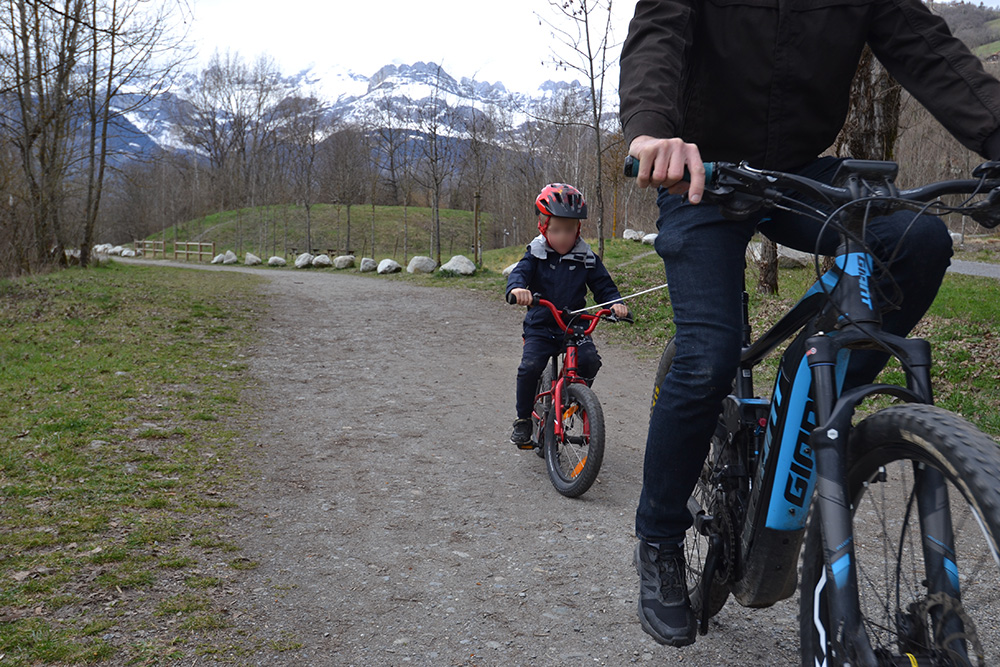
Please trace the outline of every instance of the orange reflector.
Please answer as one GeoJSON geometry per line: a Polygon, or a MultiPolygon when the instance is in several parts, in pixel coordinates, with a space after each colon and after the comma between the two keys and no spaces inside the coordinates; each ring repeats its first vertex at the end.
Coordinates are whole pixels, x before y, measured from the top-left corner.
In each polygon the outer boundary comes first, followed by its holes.
{"type": "Polygon", "coordinates": [[[577,411],[579,407],[579,404],[573,404],[564,412],[563,417],[564,421],[572,417],[577,411]]]}
{"type": "Polygon", "coordinates": [[[580,474],[585,466],[587,459],[586,455],[575,467],[570,475],[574,478],[580,474]]]}

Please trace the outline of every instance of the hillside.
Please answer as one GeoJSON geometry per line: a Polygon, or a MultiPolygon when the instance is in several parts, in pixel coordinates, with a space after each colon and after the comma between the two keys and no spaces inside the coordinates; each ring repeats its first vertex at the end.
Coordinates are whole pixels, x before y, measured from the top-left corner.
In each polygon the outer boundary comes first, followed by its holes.
{"type": "MultiPolygon", "coordinates": [[[[404,261],[404,231],[407,258],[417,254],[430,255],[432,219],[430,208],[356,205],[349,207],[323,204],[311,207],[311,250],[341,255],[349,249],[359,257],[393,258],[400,262],[404,261]],[[374,253],[372,248],[374,219],[374,253]]],[[[165,240],[168,254],[174,241],[215,242],[217,252],[232,250],[242,257],[245,252],[251,252],[265,259],[273,255],[289,257],[306,249],[306,212],[302,206],[280,205],[227,211],[188,221],[151,235],[147,240],[165,240]]],[[[471,211],[442,209],[440,213],[442,254],[444,259],[456,253],[472,257],[474,217],[471,211]]],[[[485,247],[487,229],[492,227],[490,216],[483,214],[480,219],[485,247]]]]}
{"type": "Polygon", "coordinates": [[[960,39],[981,58],[1000,51],[1000,29],[997,24],[1000,19],[1000,10],[971,2],[934,2],[928,4],[933,12],[945,19],[954,35],[960,39]]]}

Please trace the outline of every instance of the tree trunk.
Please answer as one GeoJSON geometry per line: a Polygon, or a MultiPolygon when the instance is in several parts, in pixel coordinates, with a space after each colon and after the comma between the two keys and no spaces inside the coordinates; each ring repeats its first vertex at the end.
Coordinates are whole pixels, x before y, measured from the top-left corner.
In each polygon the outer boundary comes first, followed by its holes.
{"type": "Polygon", "coordinates": [[[764,294],[778,294],[778,276],[777,247],[776,243],[767,237],[763,237],[761,245],[761,254],[759,262],[759,272],[757,286],[757,292],[764,294]]]}

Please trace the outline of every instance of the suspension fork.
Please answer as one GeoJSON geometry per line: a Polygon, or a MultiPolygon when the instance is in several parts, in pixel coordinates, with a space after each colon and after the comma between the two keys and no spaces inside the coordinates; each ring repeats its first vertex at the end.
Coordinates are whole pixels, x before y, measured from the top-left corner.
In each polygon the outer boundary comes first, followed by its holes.
{"type": "Polygon", "coordinates": [[[826,430],[817,427],[809,439],[815,455],[817,475],[816,492],[816,509],[822,528],[824,562],[827,573],[827,593],[830,627],[826,630],[832,641],[835,664],[847,663],[874,667],[878,663],[862,623],[858,595],[858,584],[853,534],[851,501],[848,496],[846,451],[850,426],[849,416],[834,423],[830,422],[836,395],[836,359],[838,347],[829,336],[817,335],[807,339],[805,352],[812,375],[816,425],[826,425],[826,430]]]}
{"type": "MultiPolygon", "coordinates": [[[[914,462],[914,494],[917,504],[928,595],[942,595],[960,601],[960,586],[954,542],[954,535],[946,480],[940,471],[914,462]]],[[[912,372],[907,377],[908,387],[922,395],[928,405],[934,401],[930,386],[930,355],[929,344],[921,347],[915,348],[911,363],[912,372]]],[[[958,616],[953,614],[946,618],[940,608],[933,608],[931,614],[935,633],[941,636],[962,636],[965,625],[958,616]]],[[[947,647],[958,655],[968,658],[967,645],[962,639],[956,639],[947,647]]]]}
{"type": "MultiPolygon", "coordinates": [[[[834,402],[837,397],[835,368],[838,344],[829,336],[814,336],[807,340],[806,353],[813,377],[817,429],[810,436],[816,457],[818,516],[822,526],[823,549],[828,582],[833,584],[827,588],[831,635],[838,659],[849,661],[853,665],[876,665],[877,661],[861,620],[852,523],[852,499],[848,497],[847,478],[847,452],[851,411],[839,410],[833,415],[834,402]]],[[[957,600],[960,592],[955,555],[953,529],[945,478],[939,471],[914,462],[914,493],[919,518],[927,584],[929,595],[944,594],[957,600]]],[[[932,399],[929,374],[930,352],[926,341],[907,341],[910,371],[907,382],[909,399],[930,403],[932,399]]],[[[931,611],[935,631],[938,636],[961,635],[963,628],[961,619],[954,615],[945,619],[939,608],[931,611]]],[[[959,655],[968,655],[965,643],[958,638],[949,647],[959,655]]]]}

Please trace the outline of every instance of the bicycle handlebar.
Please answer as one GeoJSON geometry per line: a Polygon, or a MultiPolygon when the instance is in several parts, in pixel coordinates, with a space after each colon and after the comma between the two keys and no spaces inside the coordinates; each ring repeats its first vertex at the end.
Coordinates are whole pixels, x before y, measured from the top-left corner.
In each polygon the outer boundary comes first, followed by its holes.
{"type": "MultiPolygon", "coordinates": [[[[992,228],[1000,224],[1000,161],[985,162],[973,170],[971,179],[941,181],[906,190],[899,190],[893,185],[898,166],[892,161],[844,160],[831,185],[792,173],[751,168],[747,163],[705,162],[705,202],[718,204],[735,217],[744,217],[759,208],[774,206],[788,199],[787,190],[812,198],[833,208],[843,207],[862,202],[897,208],[915,204],[925,204],[947,194],[986,195],[984,199],[971,204],[967,203],[951,210],[968,215],[984,227],[992,228]]],[[[639,161],[629,155],[625,161],[624,172],[629,178],[639,174],[639,161]]],[[[691,180],[686,168],[684,180],[691,180]]]]}
{"type": "MultiPolygon", "coordinates": [[[[567,311],[561,311],[551,302],[542,298],[540,294],[534,293],[532,296],[532,302],[530,307],[542,306],[547,308],[552,315],[556,323],[562,331],[567,332],[570,325],[566,323],[562,316],[566,315],[571,323],[573,319],[580,319],[590,322],[588,326],[582,333],[589,336],[596,327],[599,320],[613,313],[613,311],[607,308],[602,308],[593,314],[585,313],[572,314],[567,311]]],[[[506,298],[508,303],[515,306],[517,302],[512,293],[508,293],[506,298]]],[[[624,317],[621,321],[627,321],[624,317]]]]}

